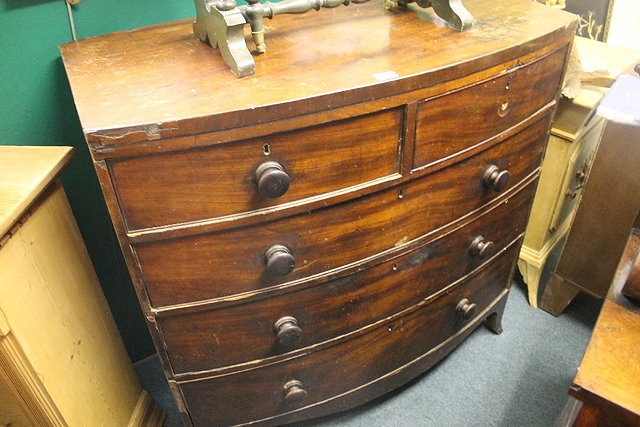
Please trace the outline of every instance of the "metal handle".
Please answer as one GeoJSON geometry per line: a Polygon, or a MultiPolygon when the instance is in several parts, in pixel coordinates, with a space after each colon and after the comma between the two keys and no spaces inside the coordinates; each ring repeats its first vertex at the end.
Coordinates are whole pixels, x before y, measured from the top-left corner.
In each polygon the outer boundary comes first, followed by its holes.
{"type": "Polygon", "coordinates": [[[272,245],[265,253],[266,266],[267,270],[271,275],[278,276],[284,276],[290,273],[295,268],[295,257],[293,256],[288,248],[282,245],[272,245]]]}
{"type": "Polygon", "coordinates": [[[483,236],[477,236],[472,242],[469,248],[469,251],[472,256],[476,256],[480,259],[484,259],[490,257],[494,253],[495,249],[495,244],[491,241],[486,241],[483,236]]]}
{"type": "Polygon", "coordinates": [[[471,303],[467,298],[463,298],[456,306],[456,311],[461,315],[464,320],[468,319],[472,317],[476,310],[477,306],[475,303],[471,303]]]}
{"type": "Polygon", "coordinates": [[[285,400],[288,405],[293,406],[301,404],[308,397],[308,393],[304,385],[301,381],[295,380],[291,380],[284,384],[283,388],[285,396],[285,400]]]}
{"type": "Polygon", "coordinates": [[[509,182],[510,178],[510,174],[508,170],[501,170],[497,165],[491,165],[484,172],[482,180],[485,187],[494,190],[495,192],[499,192],[506,188],[509,182]]]}
{"type": "Polygon", "coordinates": [[[256,170],[254,177],[258,187],[258,191],[263,197],[272,199],[284,195],[288,190],[290,183],[290,176],[285,172],[283,167],[279,163],[272,161],[262,163],[256,170]]]}
{"type": "Polygon", "coordinates": [[[276,333],[278,343],[283,346],[291,346],[294,342],[298,340],[302,333],[302,329],[298,326],[298,322],[296,318],[291,316],[284,316],[276,321],[274,325],[274,330],[276,333]]]}

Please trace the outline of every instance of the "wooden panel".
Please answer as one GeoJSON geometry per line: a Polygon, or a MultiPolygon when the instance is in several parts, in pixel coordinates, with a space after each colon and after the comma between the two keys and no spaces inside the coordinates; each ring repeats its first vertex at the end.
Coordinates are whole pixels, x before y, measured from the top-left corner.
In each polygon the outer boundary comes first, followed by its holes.
{"type": "Polygon", "coordinates": [[[0,146],[0,174],[3,178],[0,182],[0,240],[44,190],[49,183],[58,176],[71,157],[73,152],[72,147],[34,147],[0,146]]]}
{"type": "Polygon", "coordinates": [[[466,89],[420,103],[418,111],[413,168],[431,164],[464,150],[513,126],[525,119],[555,99],[561,80],[566,49],[562,49],[532,64],[492,80],[484,82],[466,89]]]}
{"type": "MultiPolygon", "coordinates": [[[[634,268],[634,261],[640,253],[640,230],[635,229],[631,232],[600,313],[587,349],[569,393],[582,401],[587,405],[591,404],[601,419],[590,423],[579,424],[584,426],[595,425],[636,426],[640,424],[640,385],[637,374],[640,370],[640,309],[637,303],[629,299],[621,293],[634,268]]],[[[636,273],[639,266],[635,263],[636,273]]]]}
{"type": "Polygon", "coordinates": [[[631,171],[636,171],[640,157],[640,146],[638,142],[640,130],[637,126],[607,121],[604,128],[591,170],[555,273],[573,283],[586,292],[601,297],[606,295],[623,251],[629,232],[636,218],[640,201],[640,175],[631,171]]]}
{"type": "Polygon", "coordinates": [[[288,203],[357,185],[398,172],[398,149],[403,113],[401,109],[394,109],[330,124],[229,144],[222,144],[202,149],[137,158],[111,163],[111,172],[129,230],[222,216],[263,209],[280,204],[288,203]],[[284,195],[275,199],[268,199],[258,193],[253,172],[265,161],[277,161],[291,178],[290,188],[284,195]]]}
{"type": "Polygon", "coordinates": [[[36,423],[30,418],[18,400],[4,382],[0,378],[0,426],[7,427],[27,427],[36,423]]]}
{"type": "MultiPolygon", "coordinates": [[[[57,185],[3,245],[0,251],[0,265],[3,273],[0,277],[0,308],[13,339],[18,343],[65,423],[69,425],[127,425],[137,410],[147,411],[147,407],[138,407],[138,401],[145,392],[141,389],[112,318],[61,186],[57,185]]],[[[59,421],[51,418],[51,424],[59,421]]]]}
{"type": "Polygon", "coordinates": [[[494,164],[511,172],[512,186],[535,171],[542,155],[545,129],[548,122],[545,118],[509,139],[451,167],[410,182],[400,188],[394,188],[359,199],[357,203],[345,203],[269,223],[218,233],[137,245],[136,252],[143,271],[152,305],[161,306],[203,300],[252,291],[303,278],[352,263],[385,250],[400,246],[449,223],[491,201],[499,194],[485,188],[482,183],[482,175],[489,165],[494,164]],[[291,250],[296,259],[296,268],[285,277],[271,276],[265,270],[264,252],[274,244],[284,245],[291,250]]]}
{"type": "Polygon", "coordinates": [[[302,405],[311,405],[377,379],[382,373],[391,372],[412,361],[453,335],[472,319],[465,321],[456,312],[456,306],[462,298],[467,298],[478,305],[478,313],[488,306],[503,290],[510,275],[518,245],[464,285],[440,294],[434,301],[428,300],[405,315],[388,322],[383,322],[376,328],[351,340],[281,363],[221,377],[181,384],[181,388],[188,402],[191,416],[196,425],[231,425],[287,412],[298,407],[290,407],[284,402],[283,385],[293,379],[299,380],[306,386],[309,395],[302,405]],[[327,377],[340,380],[327,381],[327,377]]]}
{"type": "Polygon", "coordinates": [[[390,13],[384,10],[381,0],[322,11],[313,16],[313,25],[301,25],[298,16],[281,16],[268,22],[267,42],[269,51],[267,55],[256,56],[256,76],[239,80],[231,74],[218,53],[192,35],[191,20],[101,36],[63,45],[61,50],[82,125],[93,148],[205,132],[215,129],[241,127],[251,123],[261,123],[378,99],[457,78],[510,61],[541,48],[555,49],[567,43],[575,28],[575,16],[526,0],[509,1],[473,0],[466,5],[477,20],[469,31],[457,32],[443,25],[436,25],[432,11],[390,13]],[[396,72],[399,78],[381,81],[375,75],[389,71],[396,72]]]}
{"type": "Polygon", "coordinates": [[[346,277],[299,291],[223,309],[216,309],[202,313],[157,318],[174,372],[201,371],[269,357],[322,342],[355,330],[414,305],[452,282],[465,275],[485,261],[470,255],[469,248],[472,240],[479,235],[493,242],[497,254],[524,232],[530,204],[535,186],[534,182],[471,223],[408,254],[346,277]],[[274,323],[283,316],[295,316],[303,333],[293,346],[278,345],[274,330],[274,323]]]}

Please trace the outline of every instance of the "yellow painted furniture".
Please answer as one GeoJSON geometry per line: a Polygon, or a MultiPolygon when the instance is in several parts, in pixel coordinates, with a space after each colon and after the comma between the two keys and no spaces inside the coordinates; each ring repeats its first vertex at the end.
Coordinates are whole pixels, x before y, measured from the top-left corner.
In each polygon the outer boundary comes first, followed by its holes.
{"type": "MultiPolygon", "coordinates": [[[[528,288],[529,303],[533,307],[537,307],[538,295],[543,270],[551,253],[568,233],[572,218],[590,167],[590,161],[598,145],[604,122],[599,116],[587,121],[591,112],[606,92],[606,88],[584,84],[573,100],[561,99],[554,118],[540,178],[518,263],[519,269],[528,288]]],[[[620,74],[636,58],[633,51],[580,37],[575,37],[574,44],[585,72],[595,72],[611,79],[620,74]]],[[[593,73],[588,81],[594,80],[593,73]]]]}
{"type": "Polygon", "coordinates": [[[18,147],[0,146],[0,280],[0,425],[25,426],[161,426],[164,415],[140,386],[108,308],[62,187],[57,177],[72,156],[71,147],[18,147]]]}

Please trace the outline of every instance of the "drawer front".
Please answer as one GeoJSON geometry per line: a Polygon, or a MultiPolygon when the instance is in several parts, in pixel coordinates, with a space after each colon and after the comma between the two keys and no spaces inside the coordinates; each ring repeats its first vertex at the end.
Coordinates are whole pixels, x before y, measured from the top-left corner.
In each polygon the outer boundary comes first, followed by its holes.
{"type": "Polygon", "coordinates": [[[519,123],[555,99],[560,83],[566,49],[562,49],[536,62],[495,79],[478,84],[450,94],[422,102],[418,107],[415,149],[413,163],[414,168],[432,164],[494,136],[519,123]]]}
{"type": "Polygon", "coordinates": [[[398,145],[402,127],[403,109],[397,108],[329,124],[227,144],[221,144],[207,148],[135,158],[111,163],[111,174],[128,228],[132,230],[218,217],[254,211],[322,194],[360,184],[398,172],[398,145]],[[282,196],[270,198],[286,188],[286,181],[290,185],[282,196]],[[260,191],[255,174],[260,169],[260,191]],[[278,171],[274,164],[279,164],[282,170],[278,171]],[[270,161],[266,167],[260,167],[270,161]]]}
{"type": "Polygon", "coordinates": [[[384,251],[401,245],[447,224],[493,200],[499,193],[485,187],[482,180],[486,170],[494,165],[511,173],[509,188],[536,170],[544,147],[546,120],[542,120],[505,141],[473,157],[404,185],[349,202],[268,223],[213,234],[194,236],[138,245],[136,249],[152,304],[157,307],[202,300],[248,292],[305,278],[356,262],[384,251]],[[269,250],[275,247],[284,247],[289,251],[295,265],[293,269],[284,275],[275,274],[267,265],[269,250]]]}
{"type": "Polygon", "coordinates": [[[273,416],[316,403],[359,387],[409,363],[452,336],[472,319],[465,319],[455,308],[464,297],[477,305],[477,314],[490,305],[500,294],[507,284],[519,245],[514,245],[510,250],[477,275],[431,302],[349,340],[283,362],[230,375],[182,383],[181,388],[188,406],[189,412],[195,425],[232,425],[273,416]],[[284,386],[298,380],[309,395],[302,402],[290,404],[285,401],[284,386]]]}
{"type": "Polygon", "coordinates": [[[157,319],[174,372],[181,373],[207,370],[266,358],[319,343],[361,328],[412,306],[472,271],[494,253],[498,253],[524,232],[530,204],[535,186],[535,180],[506,201],[467,225],[408,254],[346,277],[294,292],[268,299],[205,312],[163,317],[157,319]],[[482,238],[487,250],[481,253],[470,249],[471,245],[478,237],[482,238]]]}

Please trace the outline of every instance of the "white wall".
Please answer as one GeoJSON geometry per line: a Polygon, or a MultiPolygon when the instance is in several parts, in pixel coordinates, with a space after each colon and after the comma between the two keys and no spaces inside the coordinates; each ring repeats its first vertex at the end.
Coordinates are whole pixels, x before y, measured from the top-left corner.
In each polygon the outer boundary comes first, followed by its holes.
{"type": "Polygon", "coordinates": [[[636,50],[640,50],[640,1],[636,0],[615,0],[610,26],[607,39],[607,43],[636,50]]]}

